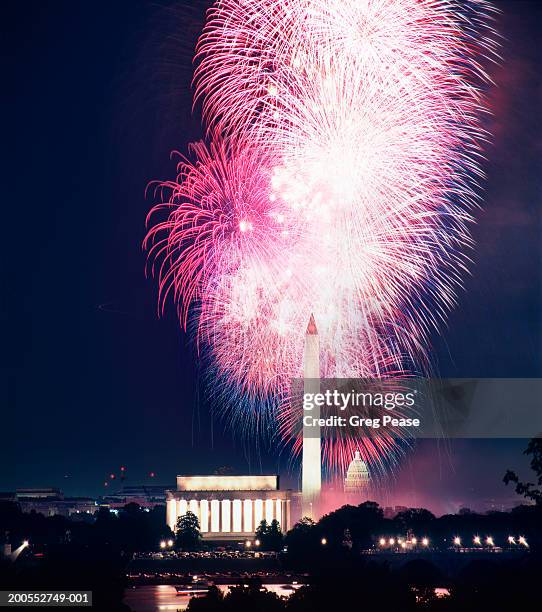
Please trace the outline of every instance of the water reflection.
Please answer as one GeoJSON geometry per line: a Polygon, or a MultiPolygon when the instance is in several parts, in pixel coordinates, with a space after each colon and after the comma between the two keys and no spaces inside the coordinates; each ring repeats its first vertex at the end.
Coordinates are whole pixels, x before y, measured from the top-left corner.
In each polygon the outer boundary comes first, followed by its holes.
{"type": "MultiPolygon", "coordinates": [[[[177,595],[177,591],[173,585],[144,585],[125,589],[124,603],[128,605],[133,612],[176,611],[186,610],[189,602],[189,596],[177,595]]],[[[293,588],[286,585],[276,584],[264,584],[265,588],[270,591],[276,593],[280,596],[289,596],[293,588]]],[[[231,585],[217,585],[225,594],[231,585]]]]}

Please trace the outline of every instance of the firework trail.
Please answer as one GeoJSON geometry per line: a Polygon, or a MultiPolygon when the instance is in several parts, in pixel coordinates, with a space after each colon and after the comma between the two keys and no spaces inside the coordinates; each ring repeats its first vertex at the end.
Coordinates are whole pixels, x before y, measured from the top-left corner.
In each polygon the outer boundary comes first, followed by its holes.
{"type": "MultiPolygon", "coordinates": [[[[483,87],[489,80],[479,62],[496,54],[495,36],[491,28],[492,7],[484,0],[218,0],[210,11],[196,51],[195,100],[201,102],[209,142],[192,145],[192,158],[180,160],[177,179],[160,185],[161,202],[150,212],[146,246],[159,281],[161,307],[170,295],[177,304],[182,325],[186,328],[192,315],[196,321],[198,342],[205,345],[223,386],[245,407],[247,400],[280,419],[279,431],[287,438],[291,416],[287,400],[291,379],[302,372],[303,332],[313,312],[320,332],[322,377],[399,377],[426,371],[429,334],[443,323],[468,265],[469,227],[479,196],[481,144],[487,137],[480,124],[484,106],[483,87]]],[[[342,467],[349,462],[354,447],[360,446],[364,460],[379,468],[394,458],[395,441],[384,438],[374,441],[325,442],[324,451],[328,467],[342,467]]],[[[243,419],[246,412],[239,408],[232,418],[243,419]]]]}

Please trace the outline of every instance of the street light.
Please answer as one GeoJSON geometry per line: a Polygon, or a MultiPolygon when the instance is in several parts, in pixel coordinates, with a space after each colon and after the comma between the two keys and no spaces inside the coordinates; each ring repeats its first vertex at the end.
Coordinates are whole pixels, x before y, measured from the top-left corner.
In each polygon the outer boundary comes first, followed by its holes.
{"type": "Polygon", "coordinates": [[[161,549],[165,549],[166,547],[166,541],[164,540],[163,539],[160,543],[160,547],[161,549]]]}
{"type": "Polygon", "coordinates": [[[474,544],[479,545],[481,544],[481,540],[480,536],[474,536],[473,540],[474,544]]]}
{"type": "Polygon", "coordinates": [[[492,537],[490,536],[489,535],[486,539],[486,544],[490,546],[494,546],[494,542],[492,537]]]}
{"type": "Polygon", "coordinates": [[[429,545],[429,541],[428,538],[424,537],[422,540],[422,545],[426,547],[429,545]]]}
{"type": "Polygon", "coordinates": [[[386,545],[386,540],[384,538],[380,538],[379,543],[381,547],[382,545],[382,547],[386,545]]]}
{"type": "Polygon", "coordinates": [[[456,536],[453,541],[456,546],[460,546],[461,545],[461,541],[460,537],[456,536]]]}
{"type": "Polygon", "coordinates": [[[245,546],[246,548],[250,548],[252,544],[251,541],[248,540],[245,542],[245,546]]]}
{"type": "Polygon", "coordinates": [[[171,539],[170,538],[167,542],[167,546],[170,547],[172,547],[174,543],[175,542],[171,539]]]}
{"type": "Polygon", "coordinates": [[[256,539],[255,542],[255,546],[258,546],[256,547],[260,546],[260,542],[261,543],[259,539],[256,539]]]}
{"type": "Polygon", "coordinates": [[[395,540],[394,538],[390,538],[389,541],[390,546],[393,546],[395,544],[395,540]]]}
{"type": "Polygon", "coordinates": [[[417,540],[414,536],[411,540],[411,544],[414,545],[418,544],[417,543],[417,540]]]}
{"type": "Polygon", "coordinates": [[[509,536],[508,539],[508,543],[514,545],[516,544],[515,539],[513,536],[509,536]]]}
{"type": "Polygon", "coordinates": [[[518,539],[519,543],[527,547],[529,546],[524,536],[520,536],[518,539]]]}
{"type": "Polygon", "coordinates": [[[321,540],[321,544],[325,546],[327,544],[327,540],[324,536],[321,540]]]}
{"type": "Polygon", "coordinates": [[[27,547],[29,546],[29,542],[28,540],[24,540],[22,543],[23,547],[27,547]]]}

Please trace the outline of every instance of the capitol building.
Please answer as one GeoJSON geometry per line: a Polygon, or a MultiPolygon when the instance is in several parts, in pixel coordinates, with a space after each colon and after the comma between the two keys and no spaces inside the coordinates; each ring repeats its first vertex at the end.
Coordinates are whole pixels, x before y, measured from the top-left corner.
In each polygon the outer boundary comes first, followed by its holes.
{"type": "Polygon", "coordinates": [[[348,468],[346,478],[345,477],[344,490],[346,495],[358,495],[366,492],[369,484],[369,475],[367,467],[365,463],[361,458],[359,450],[356,450],[355,455],[348,468]]]}

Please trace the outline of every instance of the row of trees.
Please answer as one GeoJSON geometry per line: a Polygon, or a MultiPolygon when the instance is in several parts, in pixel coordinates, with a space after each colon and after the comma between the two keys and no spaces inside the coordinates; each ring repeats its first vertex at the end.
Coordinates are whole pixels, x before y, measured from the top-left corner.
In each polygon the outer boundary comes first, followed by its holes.
{"type": "Polygon", "coordinates": [[[514,483],[516,492],[528,500],[530,505],[519,506],[510,512],[490,512],[483,515],[468,511],[437,517],[424,508],[411,508],[399,513],[392,519],[385,519],[383,511],[377,503],[368,501],[357,506],[346,505],[324,516],[316,523],[308,519],[301,520],[286,534],[285,543],[288,548],[289,562],[300,567],[309,568],[328,563],[331,557],[342,558],[349,551],[354,553],[371,547],[379,537],[407,535],[410,531],[419,538],[428,537],[433,548],[447,548],[452,545],[455,536],[459,536],[464,543],[470,543],[474,535],[491,536],[496,544],[507,544],[509,536],[523,535],[535,551],[542,550],[542,438],[534,438],[529,443],[524,453],[531,458],[530,466],[535,475],[535,482],[522,481],[513,471],[508,471],[503,478],[505,484],[514,483]]]}
{"type": "MultiPolygon", "coordinates": [[[[202,544],[202,540],[199,522],[197,516],[189,510],[185,515],[179,517],[177,521],[176,530],[176,547],[180,549],[189,551],[201,549],[202,544]]],[[[266,551],[277,551],[281,550],[283,543],[283,535],[278,521],[275,519],[270,523],[263,519],[255,532],[255,540],[258,544],[258,549],[266,551]]]]}
{"type": "Polygon", "coordinates": [[[0,539],[6,539],[16,545],[25,540],[29,540],[33,548],[69,544],[82,547],[97,546],[123,552],[127,554],[137,551],[147,551],[156,550],[157,543],[162,539],[172,538],[173,534],[166,524],[165,508],[158,506],[148,511],[141,509],[138,504],[130,503],[115,513],[106,508],[100,508],[96,514],[86,520],[77,520],[59,515],[48,517],[36,512],[24,513],[16,503],[3,501],[0,505],[0,539]]]}
{"type": "Polygon", "coordinates": [[[286,534],[285,543],[288,548],[288,556],[301,562],[314,560],[331,550],[349,547],[355,552],[373,547],[380,537],[388,537],[406,536],[409,532],[419,539],[427,537],[432,548],[445,549],[453,545],[454,536],[459,536],[464,544],[469,545],[474,535],[492,536],[495,544],[507,545],[509,536],[525,536],[532,548],[542,548],[542,507],[534,506],[520,506],[510,512],[491,512],[482,515],[470,512],[465,512],[455,515],[445,515],[437,518],[426,509],[408,509],[400,513],[393,519],[384,519],[383,510],[374,502],[366,502],[356,506],[345,506],[323,517],[316,523],[308,519],[301,520],[286,534]],[[325,540],[325,548],[321,545],[325,540]]]}
{"type": "MultiPolygon", "coordinates": [[[[465,545],[472,541],[473,536],[492,537],[496,545],[506,545],[510,536],[524,536],[532,547],[542,547],[542,506],[520,506],[511,512],[492,512],[482,515],[467,511],[456,515],[447,515],[437,518],[428,510],[421,508],[411,508],[399,513],[392,519],[385,519],[382,508],[375,502],[368,501],[356,506],[346,505],[322,517],[317,523],[307,518],[301,519],[284,537],[276,520],[269,524],[264,519],[254,534],[260,550],[280,550],[286,545],[290,560],[311,564],[325,554],[327,558],[330,551],[347,548],[356,552],[373,547],[380,537],[396,537],[410,533],[420,538],[429,537],[431,548],[445,549],[453,545],[454,536],[459,536],[465,545]]],[[[201,547],[201,536],[197,517],[190,512],[178,519],[176,547],[186,550],[195,550],[201,547]]]]}
{"type": "Polygon", "coordinates": [[[0,589],[35,590],[77,590],[83,588],[93,591],[93,608],[101,610],[129,610],[122,602],[123,594],[126,583],[125,572],[132,553],[137,550],[155,550],[157,541],[165,537],[172,537],[172,533],[165,524],[165,510],[160,507],[145,513],[137,504],[130,504],[116,514],[106,509],[100,509],[93,520],[76,520],[60,516],[47,517],[35,512],[23,513],[16,503],[0,503],[0,542],[7,539],[16,549],[23,540],[29,540],[31,547],[25,548],[14,563],[0,555],[0,589]]]}
{"type": "Polygon", "coordinates": [[[386,564],[365,561],[359,557],[353,557],[349,564],[328,563],[322,571],[313,573],[309,584],[298,589],[286,600],[267,590],[257,579],[243,580],[244,584],[233,587],[225,595],[217,587],[211,587],[209,593],[201,599],[191,599],[187,612],[313,612],[329,612],[333,610],[388,610],[404,612],[414,611],[449,612],[472,610],[535,610],[541,607],[537,587],[540,575],[540,561],[532,555],[528,560],[506,561],[472,561],[452,577],[446,577],[432,563],[425,560],[414,560],[394,570],[386,564]]]}

